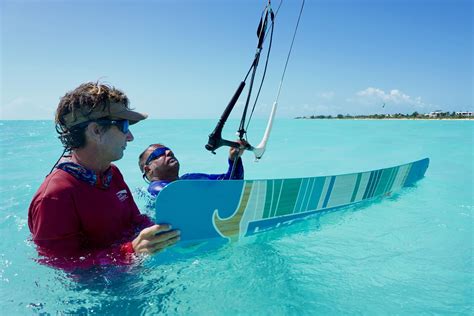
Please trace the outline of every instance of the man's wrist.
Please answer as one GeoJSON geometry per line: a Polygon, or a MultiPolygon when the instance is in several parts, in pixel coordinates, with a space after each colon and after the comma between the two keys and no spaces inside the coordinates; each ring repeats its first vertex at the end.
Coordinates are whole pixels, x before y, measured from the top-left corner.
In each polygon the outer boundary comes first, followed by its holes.
{"type": "Polygon", "coordinates": [[[129,242],[122,244],[120,248],[120,252],[124,254],[134,254],[135,252],[132,242],[129,242]]]}

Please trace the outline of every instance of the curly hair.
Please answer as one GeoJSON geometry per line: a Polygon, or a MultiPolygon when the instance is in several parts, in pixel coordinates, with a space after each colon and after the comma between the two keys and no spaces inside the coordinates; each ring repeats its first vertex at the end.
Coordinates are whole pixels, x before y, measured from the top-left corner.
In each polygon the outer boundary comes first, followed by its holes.
{"type": "Polygon", "coordinates": [[[88,82],[82,84],[75,89],[67,93],[61,98],[57,108],[55,118],[56,130],[65,149],[70,151],[85,146],[85,129],[89,122],[86,122],[71,126],[66,123],[65,116],[71,113],[73,117],[80,115],[88,117],[95,111],[103,111],[108,110],[111,102],[124,104],[128,109],[129,105],[129,98],[121,91],[108,85],[97,82],[88,82]]]}

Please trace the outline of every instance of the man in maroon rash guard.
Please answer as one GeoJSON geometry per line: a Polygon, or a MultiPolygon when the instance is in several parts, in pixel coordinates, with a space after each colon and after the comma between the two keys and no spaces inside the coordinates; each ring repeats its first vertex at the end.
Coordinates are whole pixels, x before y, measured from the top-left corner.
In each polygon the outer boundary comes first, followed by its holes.
{"type": "Polygon", "coordinates": [[[82,266],[114,263],[118,264],[129,263],[133,253],[154,253],[176,243],[179,239],[179,231],[173,230],[166,224],[156,225],[146,216],[141,214],[133,199],[132,195],[119,170],[112,162],[121,159],[128,142],[134,139],[128,126],[148,117],[146,115],[130,110],[128,98],[123,92],[107,85],[89,82],[81,85],[61,98],[56,113],[55,124],[65,149],[72,154],[63,158],[46,178],[34,196],[29,209],[28,222],[31,233],[41,255],[58,262],[78,263],[82,266]]]}

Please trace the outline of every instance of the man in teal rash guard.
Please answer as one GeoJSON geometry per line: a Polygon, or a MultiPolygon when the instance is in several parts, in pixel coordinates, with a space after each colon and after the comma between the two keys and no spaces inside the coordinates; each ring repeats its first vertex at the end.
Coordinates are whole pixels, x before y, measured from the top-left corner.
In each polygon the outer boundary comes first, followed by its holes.
{"type": "MultiPolygon", "coordinates": [[[[244,170],[241,157],[245,149],[232,148],[230,149],[228,162],[229,166],[227,172],[222,174],[189,173],[179,177],[179,169],[180,165],[171,149],[161,144],[152,144],[143,151],[139,158],[139,166],[144,178],[149,184],[148,191],[152,196],[156,196],[163,188],[171,182],[177,180],[239,180],[244,178],[244,170]],[[234,167],[234,159],[238,159],[237,160],[234,167]],[[234,169],[233,174],[231,169],[234,169]]],[[[242,147],[247,143],[241,141],[242,147]]]]}

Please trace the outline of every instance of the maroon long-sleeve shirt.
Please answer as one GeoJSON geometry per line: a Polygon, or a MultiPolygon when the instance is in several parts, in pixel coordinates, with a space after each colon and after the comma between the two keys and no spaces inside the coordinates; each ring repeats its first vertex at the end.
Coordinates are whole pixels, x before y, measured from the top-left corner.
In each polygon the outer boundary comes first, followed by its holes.
{"type": "Polygon", "coordinates": [[[95,264],[122,263],[128,260],[133,250],[131,242],[138,232],[144,228],[154,224],[147,216],[140,214],[130,191],[117,167],[112,165],[112,181],[107,189],[96,187],[78,179],[63,170],[55,169],[44,181],[34,196],[29,209],[28,218],[28,224],[34,241],[38,246],[39,253],[47,258],[62,259],[74,265],[79,257],[80,266],[87,266],[95,264]]]}

